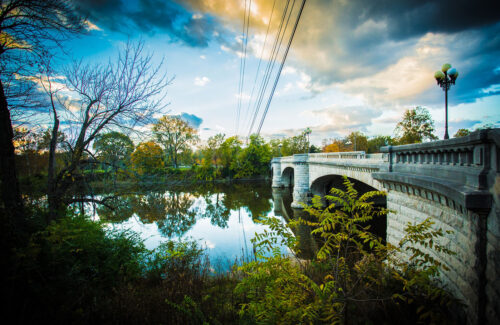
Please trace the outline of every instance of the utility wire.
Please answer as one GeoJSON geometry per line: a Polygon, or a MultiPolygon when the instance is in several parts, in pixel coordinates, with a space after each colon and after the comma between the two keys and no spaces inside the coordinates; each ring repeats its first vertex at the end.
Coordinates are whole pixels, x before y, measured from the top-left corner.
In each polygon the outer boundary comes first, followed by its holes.
{"type": "MultiPolygon", "coordinates": [[[[287,23],[283,30],[283,24],[285,20],[290,0],[288,0],[284,9],[283,13],[275,40],[274,39],[273,47],[271,51],[263,78],[260,86],[258,95],[254,107],[254,112],[250,127],[248,132],[247,139],[248,140],[258,115],[263,98],[264,94],[265,94],[270,77],[274,68],[275,61],[281,47],[282,40],[287,28],[287,23]],[[280,33],[283,31],[283,34],[280,33]]],[[[293,4],[292,7],[293,10],[293,4]]]]}
{"type": "Polygon", "coordinates": [[[280,77],[280,75],[287,57],[289,50],[299,22],[304,7],[307,0],[303,0],[293,29],[282,61],[279,70],[274,84],[270,95],[264,112],[258,129],[257,134],[260,134],[261,129],[268,111],[273,96],[280,77]]]}
{"type": "Polygon", "coordinates": [[[268,36],[273,16],[276,0],[274,0],[270,16],[268,22],[268,24],[264,41],[260,56],[259,62],[252,89],[250,98],[248,104],[245,116],[245,120],[248,121],[249,119],[250,108],[255,89],[255,88],[259,74],[262,61],[265,47],[266,47],[268,36]]]}
{"type": "Polygon", "coordinates": [[[240,79],[239,96],[237,112],[237,118],[235,132],[237,136],[239,129],[242,101],[244,85],[244,81],[246,62],[246,58],[248,39],[249,34],[248,33],[250,21],[251,9],[252,0],[249,1],[248,10],[247,9],[247,1],[245,0],[244,26],[243,27],[242,50],[243,55],[240,64],[240,79]]]}
{"type": "MultiPolygon", "coordinates": [[[[238,102],[236,110],[235,123],[235,133],[237,133],[238,126],[239,122],[239,111],[241,103],[241,98],[242,80],[243,58],[244,57],[240,57],[239,81],[238,84],[238,102]]],[[[247,4],[247,0],[245,0],[244,5],[243,25],[242,29],[241,48],[241,53],[245,52],[244,51],[244,41],[246,26],[246,16],[247,4]]]]}
{"type": "MultiPolygon", "coordinates": [[[[251,124],[249,130],[247,138],[251,135],[252,130],[259,112],[261,103],[271,75],[272,71],[274,68],[275,60],[280,50],[282,41],[286,31],[290,16],[290,14],[285,24],[285,28],[283,28],[283,24],[285,20],[290,0],[288,0],[284,9],[277,35],[276,36],[266,69],[259,91],[258,98],[254,106],[254,112],[251,124]],[[283,34],[280,33],[283,31],[283,34]]],[[[292,12],[295,1],[294,1],[290,13],[292,12]]]]}

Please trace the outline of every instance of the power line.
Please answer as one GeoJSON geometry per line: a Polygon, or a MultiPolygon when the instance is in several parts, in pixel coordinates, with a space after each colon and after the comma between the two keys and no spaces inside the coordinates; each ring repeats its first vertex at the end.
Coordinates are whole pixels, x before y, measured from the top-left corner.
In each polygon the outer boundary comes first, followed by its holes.
{"type": "MultiPolygon", "coordinates": [[[[243,55],[240,59],[239,79],[238,86],[238,102],[236,110],[235,125],[235,133],[237,133],[238,126],[239,122],[239,115],[241,103],[242,81],[243,59],[243,55]]],[[[244,5],[243,25],[242,29],[241,48],[241,53],[245,52],[244,51],[244,41],[246,26],[246,18],[247,4],[247,0],[245,0],[244,5]]]]}
{"type": "Polygon", "coordinates": [[[273,15],[276,2],[276,0],[274,0],[270,16],[268,22],[268,24],[264,41],[260,56],[260,57],[253,85],[250,98],[248,104],[245,116],[245,120],[248,120],[249,116],[248,115],[250,111],[251,102],[254,94],[255,88],[259,74],[262,60],[263,58],[264,50],[267,43],[267,40],[270,28],[273,15]]]}
{"type": "Polygon", "coordinates": [[[289,20],[295,1],[293,3],[287,20],[284,29],[283,26],[288,10],[290,0],[288,0],[285,6],[278,30],[268,62],[261,85],[259,91],[258,98],[254,106],[254,112],[252,120],[247,137],[249,137],[254,125],[259,112],[262,101],[273,69],[274,69],[275,60],[279,52],[284,35],[285,35],[289,20]],[[283,34],[280,33],[283,31],[283,34]]]}
{"type": "MultiPolygon", "coordinates": [[[[250,136],[252,130],[259,112],[260,108],[271,74],[274,69],[275,60],[279,51],[287,27],[288,21],[283,30],[283,24],[285,20],[290,0],[288,0],[284,9],[276,37],[274,41],[273,47],[271,51],[264,75],[260,86],[258,95],[254,107],[254,112],[247,138],[250,136]],[[280,33],[283,31],[283,34],[280,33]]],[[[293,10],[293,3],[292,8],[293,10]]]]}
{"type": "Polygon", "coordinates": [[[247,0],[245,0],[245,6],[244,19],[242,41],[242,51],[243,55],[240,64],[240,74],[239,91],[239,95],[237,111],[236,124],[235,132],[237,135],[239,128],[240,117],[241,111],[242,101],[244,85],[244,81],[246,62],[246,58],[248,39],[248,33],[250,21],[251,8],[252,0],[249,1],[248,10],[247,9],[247,0]]]}
{"type": "Polygon", "coordinates": [[[258,129],[257,134],[260,134],[261,129],[268,111],[273,96],[280,77],[280,75],[287,57],[289,50],[299,22],[304,7],[307,0],[303,0],[291,35],[282,61],[274,84],[270,95],[263,115],[258,129]]]}

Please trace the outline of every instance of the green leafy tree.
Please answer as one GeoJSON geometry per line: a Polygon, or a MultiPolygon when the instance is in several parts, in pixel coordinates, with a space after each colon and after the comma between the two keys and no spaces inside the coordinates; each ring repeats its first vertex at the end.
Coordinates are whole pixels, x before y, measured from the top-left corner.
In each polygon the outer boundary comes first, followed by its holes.
{"type": "Polygon", "coordinates": [[[107,133],[98,135],[93,143],[93,147],[99,160],[110,165],[115,172],[120,168],[124,168],[128,164],[131,155],[134,150],[134,145],[131,139],[126,134],[114,131],[107,133]]]}
{"type": "Polygon", "coordinates": [[[194,169],[195,171],[196,178],[200,180],[211,181],[215,180],[220,174],[220,170],[213,165],[211,159],[201,158],[201,160],[198,160],[198,165],[196,165],[194,169]]]}
{"type": "Polygon", "coordinates": [[[220,162],[222,166],[224,176],[232,177],[231,172],[231,165],[237,158],[242,149],[241,147],[242,143],[237,136],[233,136],[224,140],[220,147],[220,162]]]}
{"type": "Polygon", "coordinates": [[[351,133],[346,137],[345,141],[346,143],[350,143],[349,145],[352,151],[363,151],[367,152],[368,150],[368,139],[362,132],[356,131],[351,133]]]}
{"type": "Polygon", "coordinates": [[[184,151],[188,150],[189,146],[194,144],[198,141],[197,130],[189,126],[189,124],[178,117],[165,115],[158,120],[158,122],[153,125],[153,133],[158,142],[162,145],[167,156],[167,161],[171,163],[177,169],[179,155],[184,151]]]}
{"type": "Polygon", "coordinates": [[[236,160],[232,163],[231,167],[235,172],[235,178],[240,178],[250,176],[267,174],[269,167],[269,163],[271,159],[271,150],[269,144],[265,143],[262,137],[255,135],[251,135],[249,145],[241,151],[236,160]]]}
{"type": "Polygon", "coordinates": [[[368,148],[367,153],[379,153],[381,147],[395,144],[395,140],[390,136],[383,136],[379,135],[372,138],[368,140],[368,148]]]}
{"type": "Polygon", "coordinates": [[[221,162],[221,147],[225,139],[225,135],[223,134],[216,134],[216,135],[209,137],[207,141],[207,144],[203,151],[205,158],[206,159],[210,161],[217,169],[221,162]]]}
{"type": "MultiPolygon", "coordinates": [[[[50,144],[52,136],[51,131],[49,128],[42,133],[38,139],[37,144],[37,150],[42,151],[51,149],[50,148],[50,144]]],[[[57,140],[56,146],[59,146],[67,141],[66,134],[60,131],[58,131],[57,140]]]]}
{"type": "Polygon", "coordinates": [[[419,106],[417,108],[411,109],[405,111],[402,121],[399,122],[396,127],[395,132],[398,137],[398,144],[405,144],[420,143],[425,140],[437,140],[438,138],[434,133],[435,130],[434,123],[430,114],[426,108],[419,106]]]}
{"type": "Polygon", "coordinates": [[[139,144],[131,156],[131,160],[132,170],[141,176],[145,175],[158,173],[162,169],[164,165],[163,158],[163,152],[160,146],[152,141],[139,144]]]}
{"type": "Polygon", "coordinates": [[[308,149],[308,145],[307,136],[304,132],[299,135],[282,139],[281,143],[282,147],[281,149],[283,157],[284,156],[289,156],[294,154],[298,154],[307,153],[308,149]]]}
{"type": "Polygon", "coordinates": [[[311,145],[309,151],[311,153],[319,153],[321,152],[321,148],[314,145],[311,145]]]}

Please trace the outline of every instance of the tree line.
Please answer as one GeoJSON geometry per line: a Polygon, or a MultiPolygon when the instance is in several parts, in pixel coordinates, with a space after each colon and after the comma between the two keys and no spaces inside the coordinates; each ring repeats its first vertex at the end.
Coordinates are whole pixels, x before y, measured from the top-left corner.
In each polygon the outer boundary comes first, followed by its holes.
{"type": "MultiPolygon", "coordinates": [[[[317,147],[309,145],[305,133],[295,136],[267,141],[257,135],[252,135],[245,144],[240,137],[217,134],[210,137],[202,144],[196,130],[178,116],[165,115],[153,123],[150,136],[141,136],[141,141],[136,145],[129,134],[113,130],[96,134],[92,142],[81,156],[82,163],[79,175],[81,179],[114,180],[146,180],[151,177],[183,174],[193,180],[237,179],[246,178],[264,177],[268,175],[270,161],[273,157],[320,151],[317,147]]],[[[23,174],[29,177],[35,175],[47,177],[51,136],[50,128],[42,132],[29,131],[24,128],[15,128],[15,142],[17,150],[17,161],[23,174]]],[[[71,146],[66,144],[68,136],[58,130],[58,143],[55,148],[54,165],[60,166],[57,171],[74,159],[71,146]]]]}
{"type": "MultiPolygon", "coordinates": [[[[380,135],[369,137],[359,131],[352,132],[347,136],[343,138],[327,139],[323,139],[322,152],[335,152],[364,151],[367,153],[379,153],[381,147],[391,145],[402,145],[438,140],[438,138],[435,133],[435,129],[434,122],[429,112],[425,107],[418,106],[412,109],[407,109],[404,113],[401,121],[396,126],[393,136],[387,135],[380,135]]],[[[460,137],[469,135],[472,131],[468,129],[461,128],[457,130],[454,137],[460,137]]],[[[491,127],[487,125],[482,128],[491,127]]]]}
{"type": "MultiPolygon", "coordinates": [[[[203,144],[200,140],[197,130],[179,116],[165,115],[158,119],[152,124],[150,136],[141,136],[141,141],[136,145],[129,135],[119,131],[111,130],[96,134],[90,147],[82,156],[85,165],[82,169],[83,175],[92,180],[111,180],[115,181],[156,179],[157,176],[174,177],[181,174],[184,179],[211,181],[218,179],[235,179],[267,176],[269,169],[271,157],[286,156],[303,153],[362,151],[377,154],[382,146],[416,143],[437,139],[432,118],[425,108],[408,109],[394,131],[396,136],[376,136],[370,138],[358,131],[352,132],[344,138],[323,140],[324,145],[321,149],[309,143],[306,132],[294,136],[266,141],[260,136],[252,135],[246,143],[237,136],[227,136],[221,133],[210,137],[203,144]]],[[[17,163],[23,175],[30,177],[34,175],[47,176],[50,146],[53,130],[48,129],[42,132],[17,127],[14,131],[14,142],[18,151],[17,163]]],[[[58,130],[56,148],[56,165],[60,166],[73,159],[71,145],[66,144],[69,136],[58,130]]],[[[461,128],[454,137],[468,135],[471,131],[461,128]]]]}

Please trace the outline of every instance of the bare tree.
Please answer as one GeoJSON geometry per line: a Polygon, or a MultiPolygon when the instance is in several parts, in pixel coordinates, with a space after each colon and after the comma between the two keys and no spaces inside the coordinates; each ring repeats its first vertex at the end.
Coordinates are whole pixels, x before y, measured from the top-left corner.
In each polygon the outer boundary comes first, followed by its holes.
{"type": "Polygon", "coordinates": [[[51,99],[53,110],[54,126],[52,132],[52,142],[49,150],[55,153],[55,144],[57,140],[58,122],[61,113],[75,125],[74,139],[70,143],[70,156],[66,165],[55,174],[55,154],[50,156],[49,168],[48,191],[49,208],[51,218],[56,217],[58,210],[73,202],[85,200],[96,201],[92,198],[86,199],[80,198],[76,199],[71,190],[82,178],[81,167],[92,162],[85,157],[93,155],[87,148],[101,131],[111,128],[132,128],[138,125],[149,123],[153,114],[162,110],[169,104],[165,102],[165,88],[170,82],[163,70],[163,59],[159,64],[153,63],[153,55],[144,53],[144,43],[140,42],[134,45],[129,42],[119,54],[115,62],[110,61],[106,64],[85,64],[81,62],[76,62],[64,71],[66,98],[52,88],[50,82],[51,78],[47,78],[45,88],[51,99]]]}
{"type": "Polygon", "coordinates": [[[55,47],[60,47],[62,41],[75,32],[81,32],[84,28],[84,19],[76,15],[70,0],[0,0],[0,153],[0,166],[1,194],[6,215],[12,220],[6,220],[11,228],[24,217],[23,206],[19,189],[14,158],[13,131],[11,117],[9,110],[8,91],[13,89],[11,83],[13,75],[29,75],[36,67],[37,58],[45,56],[55,47]]]}

